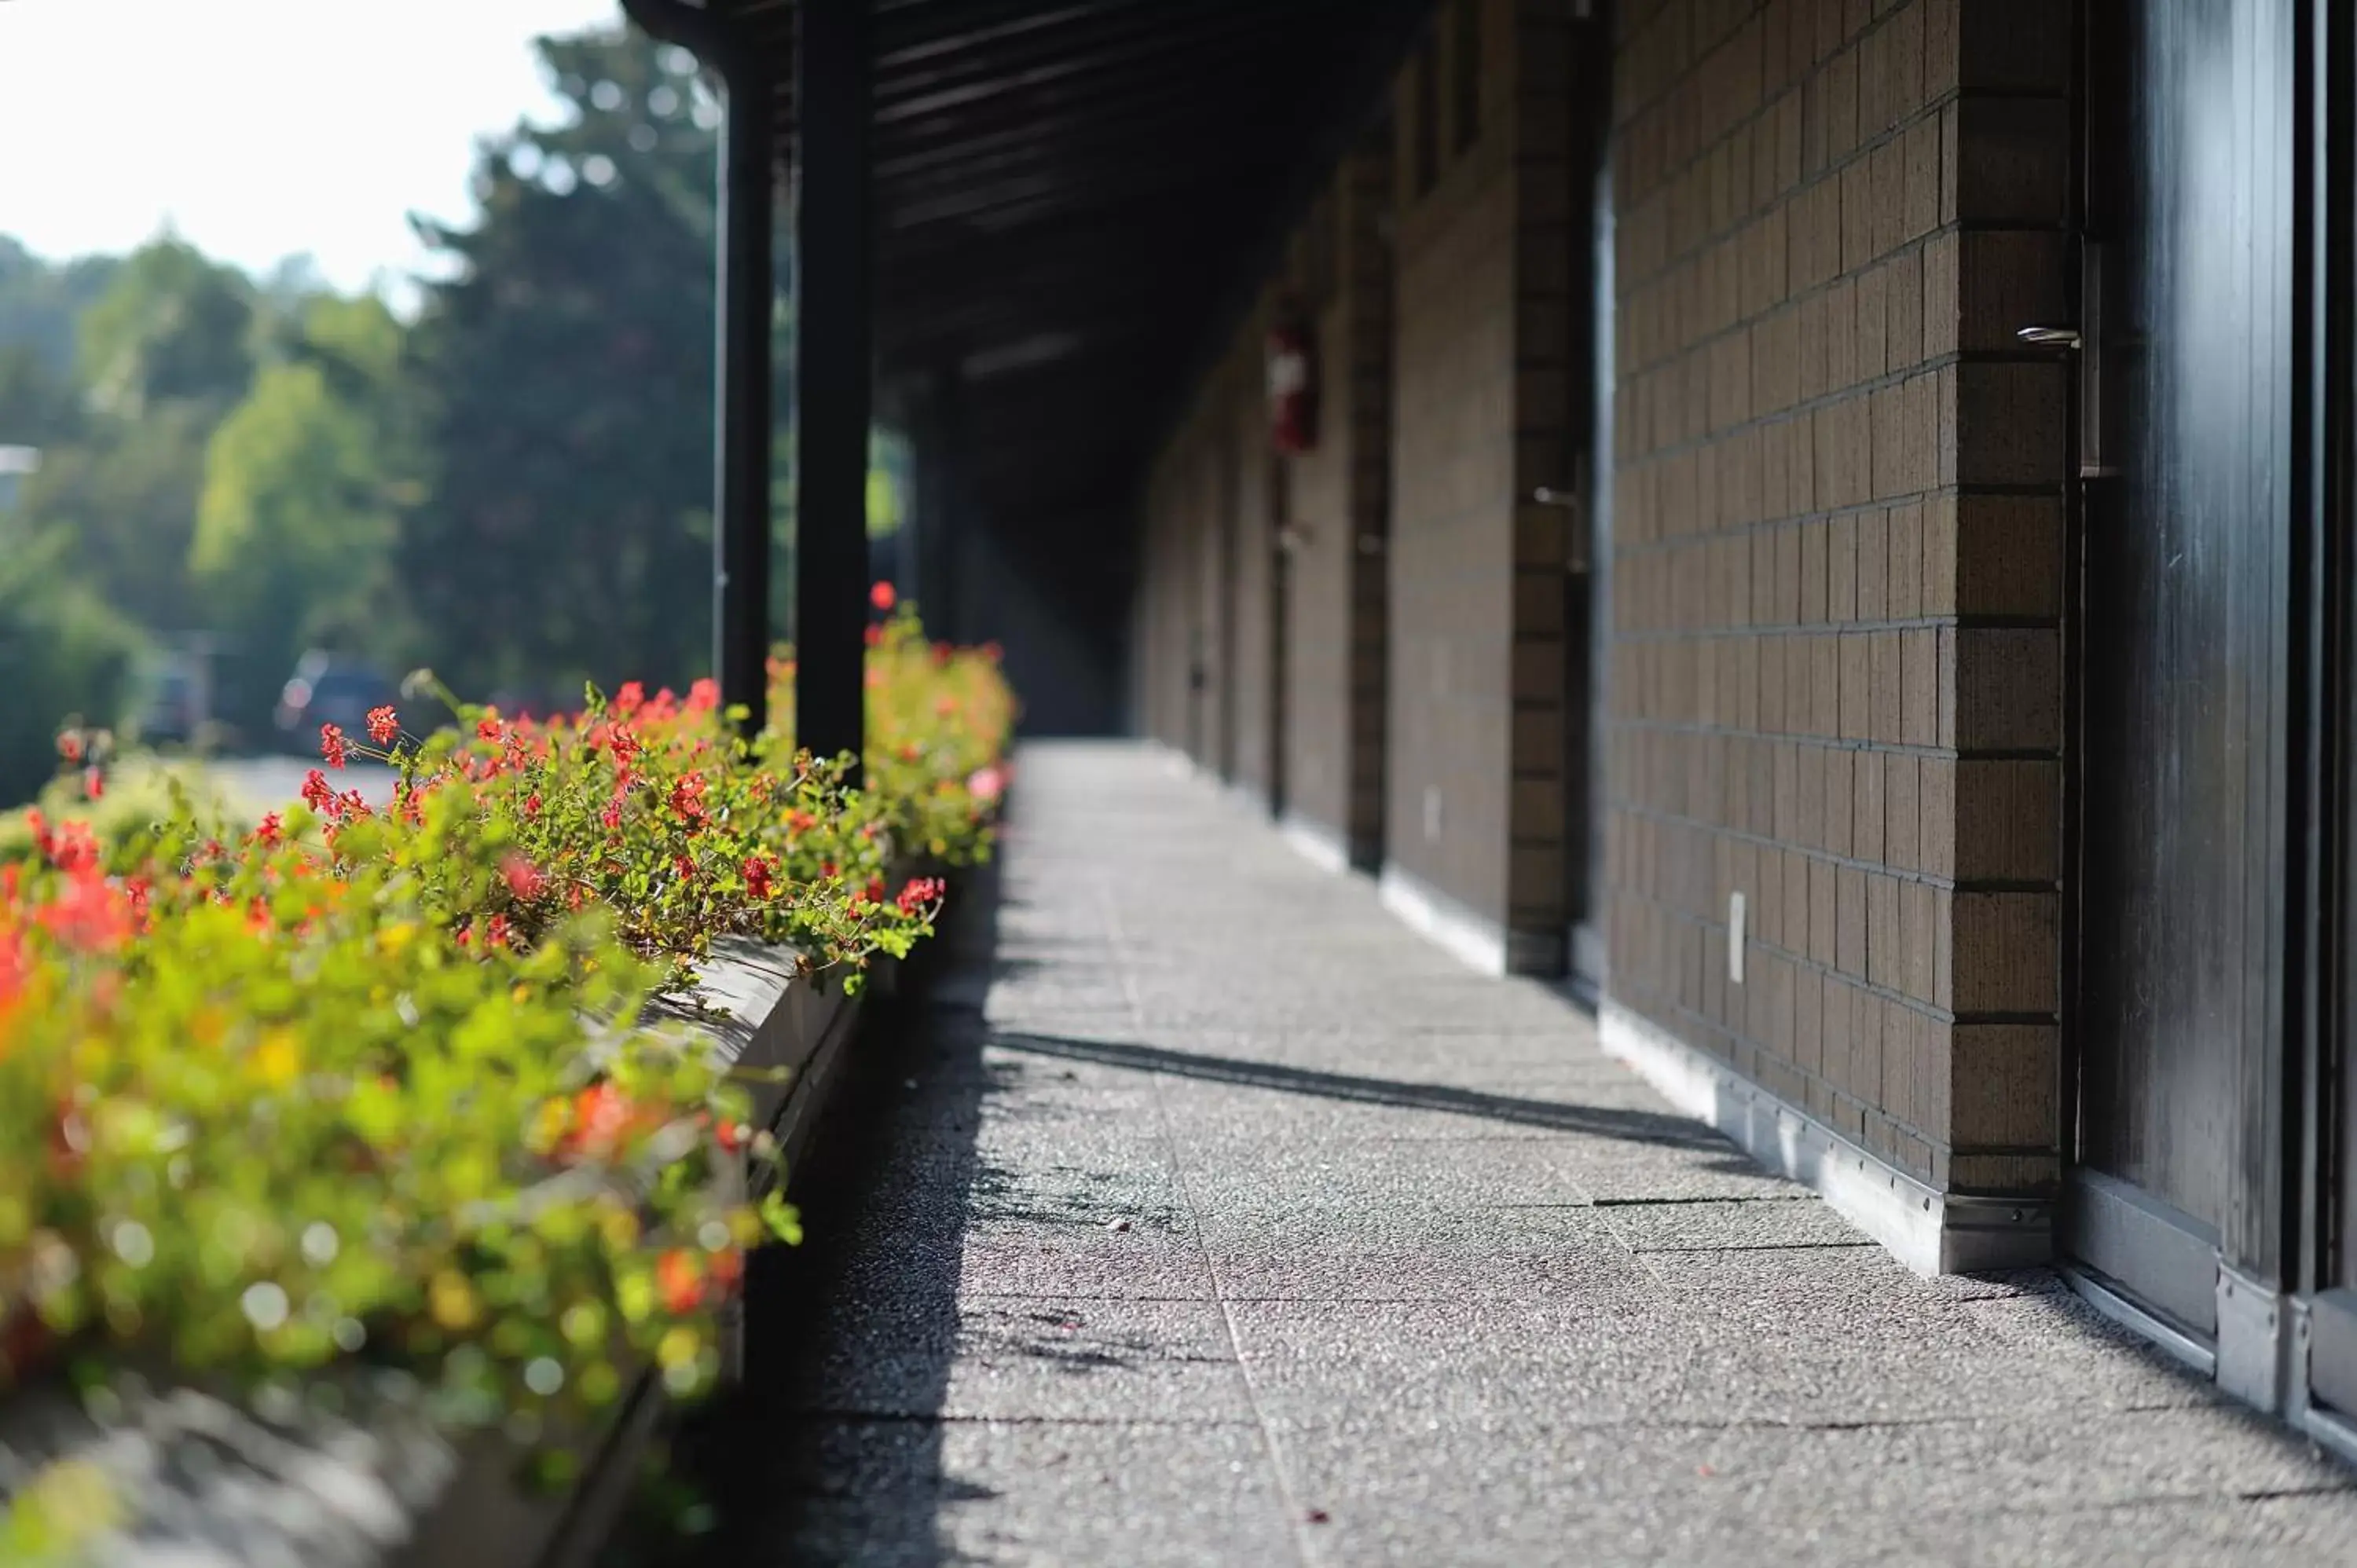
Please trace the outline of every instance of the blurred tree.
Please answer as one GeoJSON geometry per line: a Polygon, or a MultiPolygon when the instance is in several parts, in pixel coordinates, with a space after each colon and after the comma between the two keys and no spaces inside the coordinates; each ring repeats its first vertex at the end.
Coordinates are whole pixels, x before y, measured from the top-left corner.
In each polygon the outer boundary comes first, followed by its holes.
{"type": "Polygon", "coordinates": [[[60,725],[76,720],[110,725],[119,717],[126,681],[140,643],[136,632],[66,568],[67,541],[58,533],[35,534],[21,522],[0,519],[0,671],[6,671],[7,700],[0,702],[0,807],[31,800],[59,768],[52,740],[60,725]]]}
{"type": "Polygon", "coordinates": [[[189,561],[204,625],[236,632],[220,680],[227,721],[252,730],[266,721],[272,696],[306,647],[395,656],[408,639],[405,603],[393,568],[401,509],[420,494],[404,404],[402,327],[378,300],[324,297],[301,306],[296,320],[279,323],[273,352],[246,397],[212,435],[189,561]]]}
{"type": "Polygon", "coordinates": [[[81,312],[103,294],[122,263],[115,257],[92,256],[53,264],[31,253],[19,242],[0,234],[0,345],[31,349],[57,377],[70,377],[75,363],[76,322],[81,312]]]}
{"type": "Polygon", "coordinates": [[[414,340],[425,437],[436,456],[434,493],[404,520],[398,572],[418,604],[433,663],[465,690],[538,687],[575,693],[581,679],[685,682],[708,663],[715,113],[688,56],[630,33],[606,31],[539,43],[547,74],[576,114],[557,127],[524,125],[484,146],[476,177],[483,218],[473,230],[426,229],[457,263],[454,280],[432,285],[414,340]]]}
{"type": "Polygon", "coordinates": [[[210,262],[192,247],[167,233],[132,254],[81,319],[78,337],[81,379],[98,408],[134,419],[159,403],[182,399],[221,409],[242,396],[253,372],[254,289],[237,270],[210,262]]]}

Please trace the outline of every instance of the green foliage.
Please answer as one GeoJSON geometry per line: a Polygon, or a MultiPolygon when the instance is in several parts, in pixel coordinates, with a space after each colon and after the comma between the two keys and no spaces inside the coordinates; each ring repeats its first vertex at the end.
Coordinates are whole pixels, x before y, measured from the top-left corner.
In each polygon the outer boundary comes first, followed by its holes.
{"type": "Polygon", "coordinates": [[[81,317],[78,337],[81,380],[99,407],[131,418],[163,402],[190,400],[221,406],[242,395],[253,372],[252,337],[255,326],[253,287],[237,270],[210,262],[193,247],[167,235],[134,252],[112,278],[105,292],[81,317]]]}
{"type": "MultiPolygon", "coordinates": [[[[86,824],[31,819],[32,855],[0,867],[0,1381],[74,1368],[99,1380],[127,1353],[162,1355],[182,1372],[264,1377],[363,1354],[420,1371],[451,1420],[574,1425],[612,1404],[634,1367],[650,1364],[681,1394],[706,1388],[717,1369],[716,1312],[741,1282],[744,1251],[763,1239],[799,1240],[799,1219],[775,1189],[752,1206],[723,1173],[775,1147],[747,1123],[750,1095],[694,1036],[646,1022],[649,997],[723,931],[797,941],[810,964],[856,970],[929,932],[941,885],[919,878],[888,897],[882,873],[914,850],[892,824],[932,822],[953,855],[979,853],[995,792],[965,791],[962,822],[899,800],[902,789],[942,801],[943,771],[998,755],[1010,706],[989,660],[931,650],[905,620],[874,661],[876,705],[915,726],[871,789],[856,792],[777,733],[753,747],[733,738],[705,689],[682,700],[627,688],[573,719],[526,725],[459,703],[460,727],[412,740],[389,709],[371,716],[372,747],[329,732],[303,801],[229,843],[186,800],[106,841],[86,824]],[[328,782],[350,754],[383,755],[402,771],[393,806],[379,811],[328,782]]],[[[93,1499],[57,1476],[20,1493],[0,1541],[45,1545],[93,1499]]]]}
{"type": "Polygon", "coordinates": [[[67,541],[55,534],[38,536],[0,519],[0,672],[5,672],[5,694],[0,697],[0,804],[29,799],[56,768],[53,737],[60,725],[79,720],[106,725],[114,722],[139,640],[136,631],[62,568],[67,541]]]}
{"type": "Polygon", "coordinates": [[[708,662],[714,132],[694,114],[694,86],[676,54],[636,35],[603,33],[543,43],[547,72],[577,117],[556,129],[522,126],[487,148],[476,177],[484,216],[474,231],[436,232],[457,265],[456,281],[435,287],[414,333],[414,354],[426,438],[438,458],[433,494],[404,521],[399,573],[440,632],[425,650],[436,668],[474,690],[541,682],[574,690],[586,679],[609,686],[632,674],[681,685],[708,662]]]}

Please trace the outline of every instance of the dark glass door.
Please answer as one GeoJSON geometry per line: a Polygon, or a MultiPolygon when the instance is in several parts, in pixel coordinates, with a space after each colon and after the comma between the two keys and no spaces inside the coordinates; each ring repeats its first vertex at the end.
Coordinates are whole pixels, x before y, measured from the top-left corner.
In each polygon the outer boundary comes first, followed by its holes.
{"type": "Polygon", "coordinates": [[[2295,0],[2090,0],[2086,45],[2082,452],[2077,650],[2076,1165],[2064,1213],[2065,1246],[2150,1311],[2225,1355],[2219,1317],[2264,1301],[2269,1335],[2283,1248],[2287,751],[2292,537],[2295,0]]]}

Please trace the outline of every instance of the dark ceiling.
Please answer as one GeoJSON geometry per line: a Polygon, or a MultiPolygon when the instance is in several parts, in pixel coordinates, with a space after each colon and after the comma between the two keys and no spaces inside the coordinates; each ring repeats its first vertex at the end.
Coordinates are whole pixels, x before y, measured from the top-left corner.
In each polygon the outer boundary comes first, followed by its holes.
{"type": "MultiPolygon", "coordinates": [[[[1101,510],[1126,499],[1193,371],[1239,317],[1302,205],[1370,113],[1427,0],[878,0],[874,8],[877,348],[882,395],[892,400],[953,376],[961,381],[960,473],[970,496],[1004,525],[1101,510]]],[[[795,0],[715,0],[742,32],[765,41],[790,84],[795,0]]],[[[791,149],[791,87],[780,89],[779,124],[791,149]]]]}

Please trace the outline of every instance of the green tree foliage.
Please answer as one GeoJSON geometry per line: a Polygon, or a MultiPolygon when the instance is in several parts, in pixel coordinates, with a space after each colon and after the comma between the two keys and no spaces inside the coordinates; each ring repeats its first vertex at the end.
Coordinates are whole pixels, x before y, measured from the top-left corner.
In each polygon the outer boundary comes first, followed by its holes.
{"type": "Polygon", "coordinates": [[[708,660],[714,132],[686,57],[632,34],[606,32],[541,43],[545,69],[576,114],[554,129],[523,125],[487,146],[476,175],[483,218],[474,230],[431,232],[457,263],[454,280],[433,287],[413,342],[426,441],[437,458],[433,496],[403,521],[399,575],[427,612],[435,666],[469,690],[526,685],[563,691],[583,679],[684,682],[708,660]]]}
{"type": "Polygon", "coordinates": [[[307,646],[394,656],[405,639],[405,607],[393,571],[401,506],[417,495],[414,453],[408,438],[402,381],[403,328],[379,301],[327,298],[307,302],[242,402],[215,430],[209,444],[189,561],[201,619],[209,627],[235,629],[236,642],[223,671],[229,721],[253,729],[266,720],[271,693],[307,646]]]}
{"type": "Polygon", "coordinates": [[[80,717],[104,724],[116,714],[138,642],[137,634],[93,592],[64,569],[66,540],[56,534],[35,536],[21,524],[0,519],[0,671],[5,671],[6,697],[0,701],[0,804],[30,800],[57,769],[54,736],[61,724],[80,717]]]}
{"type": "MultiPolygon", "coordinates": [[[[74,367],[77,323],[79,317],[103,294],[123,263],[114,257],[88,257],[53,266],[5,235],[0,235],[0,345],[31,350],[57,377],[69,378],[74,367]]],[[[0,440],[13,439],[10,433],[0,427],[0,440]]]]}
{"type": "Polygon", "coordinates": [[[187,400],[220,408],[242,396],[253,374],[252,338],[255,323],[254,292],[251,282],[232,268],[214,263],[186,243],[167,235],[135,252],[112,279],[105,292],[81,318],[78,338],[81,380],[98,407],[133,418],[160,403],[187,400]]]}

